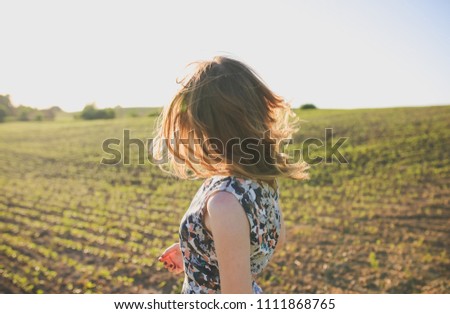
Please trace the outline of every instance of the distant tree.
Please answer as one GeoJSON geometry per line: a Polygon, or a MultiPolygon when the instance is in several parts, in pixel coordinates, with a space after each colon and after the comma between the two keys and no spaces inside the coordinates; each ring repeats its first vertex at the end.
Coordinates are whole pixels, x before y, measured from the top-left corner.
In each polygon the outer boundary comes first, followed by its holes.
{"type": "Polygon", "coordinates": [[[64,111],[58,106],[53,106],[48,109],[49,110],[55,113],[62,112],[64,111]]]}
{"type": "Polygon", "coordinates": [[[54,120],[54,119],[58,113],[64,112],[60,107],[56,106],[53,106],[48,109],[42,110],[43,118],[47,120],[54,120]]]}
{"type": "Polygon", "coordinates": [[[16,108],[16,115],[18,120],[21,121],[29,121],[34,118],[34,117],[38,112],[38,110],[27,106],[26,106],[21,105],[16,108]]]}
{"type": "Polygon", "coordinates": [[[15,109],[11,102],[10,97],[9,95],[0,95],[0,110],[4,111],[3,112],[3,121],[6,116],[11,116],[15,115],[15,109]]]}
{"type": "Polygon", "coordinates": [[[86,120],[101,119],[111,119],[115,118],[115,112],[114,110],[110,108],[106,109],[97,109],[94,104],[89,104],[85,106],[80,115],[81,118],[86,120]]]}
{"type": "Polygon", "coordinates": [[[85,106],[80,115],[81,118],[87,120],[96,119],[96,115],[97,109],[95,108],[95,104],[90,104],[85,106]]]}
{"type": "Polygon", "coordinates": [[[304,109],[317,109],[317,107],[313,104],[304,104],[299,108],[303,110],[304,109]]]}
{"type": "Polygon", "coordinates": [[[111,119],[115,118],[115,113],[113,109],[112,108],[109,108],[105,109],[101,109],[97,110],[97,115],[98,119],[111,119]]]}
{"type": "Polygon", "coordinates": [[[4,122],[6,115],[6,113],[4,109],[0,108],[0,123],[3,122],[4,122]]]}
{"type": "Polygon", "coordinates": [[[35,119],[37,119],[37,117],[41,117],[39,121],[46,119],[44,120],[54,120],[55,116],[55,111],[52,108],[48,109],[40,110],[40,113],[36,115],[35,119]]]}
{"type": "Polygon", "coordinates": [[[29,121],[29,117],[28,112],[24,111],[21,111],[18,117],[18,120],[21,121],[29,121]]]}

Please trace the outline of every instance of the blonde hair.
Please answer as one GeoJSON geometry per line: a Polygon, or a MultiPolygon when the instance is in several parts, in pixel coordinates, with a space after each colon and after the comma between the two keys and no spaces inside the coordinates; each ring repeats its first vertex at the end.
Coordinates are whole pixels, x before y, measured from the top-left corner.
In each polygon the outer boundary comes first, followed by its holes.
{"type": "Polygon", "coordinates": [[[169,106],[165,107],[157,122],[156,133],[153,141],[154,157],[167,160],[159,165],[161,169],[181,178],[204,178],[214,175],[235,175],[274,183],[277,177],[287,177],[295,179],[307,179],[307,166],[305,162],[289,163],[287,155],[282,153],[279,146],[280,141],[290,138],[295,131],[298,120],[288,103],[269,89],[252,69],[241,62],[227,57],[219,56],[210,61],[199,62],[193,74],[182,81],[182,88],[177,92],[169,106]],[[261,157],[247,162],[250,149],[261,157]],[[231,139],[239,139],[239,145],[227,145],[231,139]]]}

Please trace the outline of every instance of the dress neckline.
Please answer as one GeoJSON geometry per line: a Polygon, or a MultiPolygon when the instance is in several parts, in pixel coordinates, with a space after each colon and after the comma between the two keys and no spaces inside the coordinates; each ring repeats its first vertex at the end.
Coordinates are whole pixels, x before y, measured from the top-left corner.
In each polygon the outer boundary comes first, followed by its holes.
{"type": "Polygon", "coordinates": [[[208,179],[220,178],[224,178],[231,177],[235,179],[239,182],[242,180],[245,182],[255,182],[258,184],[259,184],[268,190],[269,190],[270,194],[273,196],[277,194],[278,187],[278,183],[275,179],[275,182],[277,186],[277,188],[272,187],[270,184],[265,181],[261,180],[257,180],[249,178],[243,177],[236,175],[214,175],[208,179]]]}

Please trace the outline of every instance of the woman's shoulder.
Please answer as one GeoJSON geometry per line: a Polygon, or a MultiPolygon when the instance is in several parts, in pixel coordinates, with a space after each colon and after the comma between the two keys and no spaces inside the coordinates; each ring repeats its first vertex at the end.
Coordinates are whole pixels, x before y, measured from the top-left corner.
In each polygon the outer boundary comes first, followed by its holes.
{"type": "Polygon", "coordinates": [[[253,196],[253,195],[257,194],[274,197],[276,199],[278,199],[278,192],[279,188],[276,180],[274,180],[275,187],[268,183],[268,182],[245,177],[236,175],[215,175],[205,180],[205,187],[209,189],[211,192],[216,191],[220,191],[229,192],[234,195],[239,199],[240,199],[249,194],[253,196]]]}
{"type": "Polygon", "coordinates": [[[241,205],[236,198],[236,197],[227,191],[223,190],[225,191],[219,191],[209,197],[207,204],[208,211],[212,210],[232,212],[240,209],[241,205]]]}

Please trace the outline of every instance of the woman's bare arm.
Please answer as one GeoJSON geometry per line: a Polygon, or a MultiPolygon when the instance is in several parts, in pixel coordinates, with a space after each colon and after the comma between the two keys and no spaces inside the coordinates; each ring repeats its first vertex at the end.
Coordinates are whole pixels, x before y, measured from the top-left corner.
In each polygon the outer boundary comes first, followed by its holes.
{"type": "Polygon", "coordinates": [[[221,292],[225,294],[230,293],[236,294],[241,293],[253,294],[251,273],[250,266],[250,231],[248,219],[243,208],[235,196],[227,192],[218,192],[211,196],[207,203],[207,209],[206,213],[210,224],[211,233],[212,233],[218,261],[221,287],[221,292]]]}

